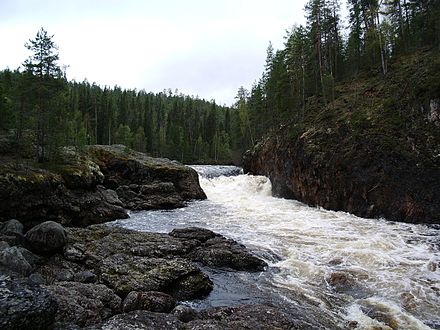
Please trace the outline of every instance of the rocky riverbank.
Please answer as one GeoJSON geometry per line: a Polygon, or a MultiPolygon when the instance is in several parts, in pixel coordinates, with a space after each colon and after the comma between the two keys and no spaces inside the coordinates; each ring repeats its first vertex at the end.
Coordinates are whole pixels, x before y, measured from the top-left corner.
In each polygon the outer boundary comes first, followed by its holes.
{"type": "Polygon", "coordinates": [[[12,218],[20,220],[27,228],[46,220],[52,220],[68,226],[86,226],[128,217],[127,210],[165,209],[183,207],[186,201],[197,199],[205,199],[206,195],[200,187],[197,173],[192,169],[170,160],[153,158],[119,145],[112,146],[89,146],[82,149],[63,148],[58,163],[38,164],[28,159],[14,157],[13,154],[4,153],[0,158],[0,221],[12,218]]]}
{"type": "Polygon", "coordinates": [[[304,119],[284,125],[269,134],[244,156],[244,172],[268,176],[272,182],[274,195],[286,198],[293,198],[313,206],[319,206],[332,210],[349,212],[362,217],[383,217],[390,220],[417,223],[440,223],[440,123],[438,114],[440,101],[438,84],[440,71],[438,52],[433,51],[402,57],[390,66],[390,71],[382,80],[375,76],[364,77],[336,86],[334,101],[327,104],[316,98],[310,98],[307,103],[304,119]]]}
{"type": "Polygon", "coordinates": [[[267,265],[261,260],[249,253],[244,246],[211,231],[195,227],[173,230],[170,234],[144,233],[103,225],[96,225],[85,228],[63,228],[60,224],[50,221],[42,223],[25,232],[21,223],[14,219],[2,224],[0,231],[0,289],[2,293],[0,300],[0,328],[5,329],[17,329],[21,328],[46,329],[53,327],[57,329],[112,329],[131,328],[154,329],[200,329],[211,328],[234,329],[238,328],[283,329],[319,329],[319,323],[315,320],[304,321],[304,315],[296,315],[268,305],[254,305],[212,308],[198,311],[180,303],[189,300],[206,297],[214,287],[211,279],[201,270],[200,266],[231,272],[237,271],[254,272],[263,271],[267,265]]]}

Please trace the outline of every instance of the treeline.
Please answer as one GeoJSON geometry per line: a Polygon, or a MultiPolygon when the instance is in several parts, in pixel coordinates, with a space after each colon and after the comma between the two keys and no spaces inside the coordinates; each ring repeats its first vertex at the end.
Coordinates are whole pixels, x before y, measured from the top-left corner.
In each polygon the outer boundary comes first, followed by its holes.
{"type": "Polygon", "coordinates": [[[250,91],[240,88],[237,95],[242,131],[247,146],[253,145],[255,140],[271,129],[287,122],[294,121],[301,124],[309,101],[313,97],[314,102],[320,102],[323,110],[335,97],[335,85],[343,81],[348,81],[363,75],[386,75],[391,61],[401,55],[412,53],[424,48],[440,48],[440,0],[348,0],[349,15],[348,20],[349,24],[348,28],[343,26],[340,14],[340,0],[309,0],[305,7],[307,22],[305,26],[295,26],[285,37],[285,48],[276,52],[269,43],[264,74],[252,87],[250,91]]]}
{"type": "Polygon", "coordinates": [[[159,93],[103,87],[85,82],[68,82],[57,63],[58,57],[57,48],[45,30],[41,29],[34,40],[30,40],[26,45],[33,54],[23,65],[23,70],[5,70],[0,72],[0,129],[14,132],[18,146],[30,150],[34,150],[35,156],[39,161],[51,160],[56,157],[60,146],[94,144],[122,144],[139,151],[145,152],[153,156],[166,157],[188,163],[230,163],[240,152],[242,144],[238,112],[233,109],[217,105],[214,101],[207,101],[183,95],[170,90],[159,93]]]}

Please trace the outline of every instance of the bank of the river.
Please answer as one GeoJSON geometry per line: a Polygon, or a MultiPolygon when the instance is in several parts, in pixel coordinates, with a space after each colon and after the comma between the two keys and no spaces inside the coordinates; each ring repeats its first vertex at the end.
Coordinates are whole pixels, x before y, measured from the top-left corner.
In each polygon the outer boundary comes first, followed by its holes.
{"type": "Polygon", "coordinates": [[[440,224],[440,55],[437,49],[400,57],[392,63],[386,76],[378,75],[360,76],[352,81],[343,82],[335,87],[335,100],[326,104],[317,97],[312,97],[306,101],[304,118],[296,120],[276,128],[257,143],[244,157],[244,171],[253,174],[266,176],[271,179],[276,196],[298,200],[307,204],[332,210],[349,212],[362,217],[372,217],[404,222],[440,224]]]}
{"type": "Polygon", "coordinates": [[[216,285],[213,291],[206,299],[195,302],[195,307],[202,308],[230,304],[268,303],[293,309],[297,306],[318,306],[322,318],[336,318],[340,324],[357,329],[437,329],[440,325],[440,316],[438,312],[440,285],[439,264],[440,260],[439,243],[439,230],[433,227],[380,220],[359,218],[350,214],[309,207],[296,201],[272,197],[270,181],[264,177],[244,175],[213,178],[219,167],[205,168],[201,170],[208,178],[201,178],[201,184],[209,200],[192,203],[185,208],[172,211],[133,212],[130,219],[117,221],[112,224],[140,231],[167,232],[177,227],[195,226],[208,228],[241,242],[269,264],[269,269],[261,274],[229,273],[217,273],[212,277],[216,285]]]}
{"type": "Polygon", "coordinates": [[[106,146],[97,145],[80,148],[65,148],[60,151],[59,159],[55,162],[41,164],[15,155],[13,151],[0,155],[0,220],[18,219],[28,228],[43,221],[50,220],[69,226],[86,226],[128,217],[127,210],[169,209],[183,207],[188,200],[205,199],[206,195],[200,187],[196,171],[175,161],[149,157],[142,153],[131,150],[121,145],[106,146]]]}

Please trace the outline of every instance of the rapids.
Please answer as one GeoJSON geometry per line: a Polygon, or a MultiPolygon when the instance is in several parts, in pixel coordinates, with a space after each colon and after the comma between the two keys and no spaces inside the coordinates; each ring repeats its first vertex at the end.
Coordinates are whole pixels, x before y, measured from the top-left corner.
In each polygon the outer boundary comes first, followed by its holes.
{"type": "MultiPolygon", "coordinates": [[[[358,329],[440,329],[440,229],[433,227],[394,222],[378,219],[363,219],[344,212],[336,212],[310,207],[299,202],[271,197],[271,182],[266,177],[243,175],[237,167],[193,166],[199,172],[201,185],[209,200],[189,203],[185,208],[169,211],[152,211],[132,212],[130,219],[117,221],[112,224],[141,231],[168,232],[177,227],[196,226],[208,228],[238,241],[246,246],[269,264],[269,269],[259,276],[239,274],[233,281],[240,279],[240,287],[252,286],[254,292],[248,297],[244,294],[233,294],[234,286],[231,282],[223,292],[214,292],[212,299],[199,304],[219,305],[231,303],[261,302],[268,299],[284,303],[300,304],[299,296],[307,299],[326,313],[342,321],[341,326],[349,326],[358,329]]],[[[225,283],[231,275],[225,272],[219,275],[224,279],[215,283],[225,283]]]]}

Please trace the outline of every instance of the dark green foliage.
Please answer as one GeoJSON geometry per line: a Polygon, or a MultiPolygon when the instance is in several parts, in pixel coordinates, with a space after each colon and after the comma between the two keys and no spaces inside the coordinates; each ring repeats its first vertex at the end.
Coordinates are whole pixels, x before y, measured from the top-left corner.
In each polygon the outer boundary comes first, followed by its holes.
{"type": "MultiPolygon", "coordinates": [[[[103,88],[85,81],[81,83],[73,82],[65,83],[65,88],[56,91],[56,96],[45,101],[46,110],[43,115],[46,121],[46,131],[45,154],[55,156],[57,147],[65,145],[82,146],[88,144],[123,144],[131,148],[159,157],[166,157],[188,163],[230,163],[232,159],[233,149],[239,150],[243,147],[237,140],[241,137],[233,130],[238,124],[238,113],[233,109],[217,105],[211,102],[178,94],[172,95],[166,92],[156,94],[143,91],[123,90],[119,87],[103,88]]],[[[21,136],[23,131],[37,131],[41,113],[37,111],[39,103],[38,95],[30,97],[25,94],[32,86],[34,77],[29,77],[29,72],[0,71],[0,97],[1,129],[12,130],[21,136]]],[[[21,145],[30,142],[21,138],[21,145]]]]}
{"type": "MultiPolygon", "coordinates": [[[[253,86],[250,94],[239,98],[238,106],[240,117],[240,124],[243,144],[248,147],[254,144],[253,140],[257,140],[272,130],[277,130],[287,124],[291,124],[291,138],[298,137],[301,133],[300,129],[310,116],[307,112],[312,111],[314,120],[331,121],[341,117],[335,111],[346,104],[339,104],[341,95],[357,95],[357,91],[348,92],[340,87],[349,85],[352,80],[376,77],[379,84],[387,80],[394,65],[400,56],[440,47],[440,0],[388,0],[348,1],[349,17],[349,30],[345,39],[342,33],[339,13],[340,5],[339,0],[309,0],[305,7],[307,26],[295,26],[286,36],[285,48],[280,51],[275,51],[270,43],[267,53],[266,65],[261,79],[253,86]]],[[[406,117],[398,110],[406,107],[402,100],[407,100],[407,96],[414,100],[438,98],[439,85],[436,72],[440,72],[433,60],[430,72],[420,72],[420,76],[406,79],[406,86],[398,86],[397,96],[404,92],[399,99],[385,98],[382,111],[388,111],[390,106],[395,111],[386,118],[395,127],[397,121],[413,120],[406,117]]],[[[372,123],[370,114],[353,111],[350,120],[354,136],[379,123],[372,123]]],[[[359,107],[362,97],[370,98],[367,94],[346,101],[354,108],[359,107]]],[[[418,104],[413,106],[420,109],[422,105],[418,104]]],[[[238,92],[239,96],[243,94],[242,88],[238,92]]],[[[422,108],[426,109],[430,106],[425,104],[422,108]]],[[[420,65],[416,62],[407,65],[420,65]]],[[[420,68],[428,67],[421,64],[420,68]]]]}

